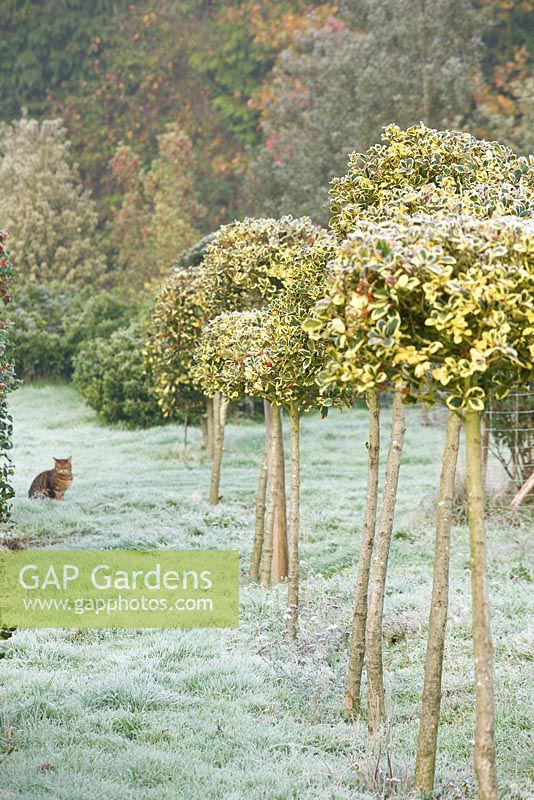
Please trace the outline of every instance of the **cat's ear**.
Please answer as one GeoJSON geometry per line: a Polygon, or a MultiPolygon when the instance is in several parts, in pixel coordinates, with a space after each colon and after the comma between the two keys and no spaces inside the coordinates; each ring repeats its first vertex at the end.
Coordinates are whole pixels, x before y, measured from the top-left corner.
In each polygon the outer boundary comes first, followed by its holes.
{"type": "Polygon", "coordinates": [[[53,457],[53,460],[57,463],[59,461],[61,460],[59,459],[58,459],[55,457],[53,457]]]}
{"type": "Polygon", "coordinates": [[[66,459],[68,462],[72,462],[72,456],[71,456],[66,459]]]}

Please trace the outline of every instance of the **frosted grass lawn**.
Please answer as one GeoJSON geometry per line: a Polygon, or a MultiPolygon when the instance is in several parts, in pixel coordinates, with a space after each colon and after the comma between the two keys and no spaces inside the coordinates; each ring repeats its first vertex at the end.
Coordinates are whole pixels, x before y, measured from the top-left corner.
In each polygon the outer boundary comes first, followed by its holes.
{"type": "MultiPolygon", "coordinates": [[[[409,797],[424,659],[426,618],[430,594],[433,531],[430,511],[438,475],[442,427],[423,428],[417,409],[409,414],[385,612],[385,662],[390,724],[380,752],[368,742],[365,722],[347,723],[343,718],[342,699],[353,582],[365,492],[365,411],[357,410],[323,420],[313,416],[304,418],[302,519],[303,605],[300,642],[293,646],[281,638],[286,587],[266,591],[243,580],[239,631],[16,631],[0,661],[1,729],[0,798],[74,800],[349,800],[381,797],[388,791],[400,798],[409,797]]],[[[16,491],[15,518],[19,534],[31,540],[31,547],[119,548],[239,548],[245,574],[252,539],[254,494],[262,442],[262,426],[249,422],[228,425],[220,504],[215,510],[206,503],[210,471],[198,448],[199,431],[191,432],[189,458],[184,459],[181,431],[173,425],[136,432],[101,427],[71,387],[24,387],[12,396],[15,430],[16,491]],[[56,457],[72,455],[75,480],[63,503],[31,502],[25,496],[32,478],[56,457]]],[[[504,797],[521,800],[532,797],[533,757],[532,721],[533,647],[532,539],[527,523],[514,528],[490,525],[490,572],[496,664],[498,768],[504,797]]],[[[472,766],[473,706],[467,535],[464,526],[453,530],[450,625],[446,651],[437,795],[445,800],[475,797],[472,766]]]]}

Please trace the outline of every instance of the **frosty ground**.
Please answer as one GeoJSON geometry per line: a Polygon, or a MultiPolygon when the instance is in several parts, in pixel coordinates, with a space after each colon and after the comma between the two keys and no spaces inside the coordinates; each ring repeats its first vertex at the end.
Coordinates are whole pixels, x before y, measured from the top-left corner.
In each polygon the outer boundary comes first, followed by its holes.
{"type": "MultiPolygon", "coordinates": [[[[301,637],[295,646],[282,640],[285,586],[266,590],[242,580],[239,630],[16,631],[0,661],[1,729],[0,798],[71,800],[346,800],[410,795],[431,583],[433,536],[431,511],[439,472],[442,426],[422,427],[419,410],[409,412],[385,610],[385,665],[389,712],[388,731],[379,745],[368,741],[365,719],[350,724],[344,719],[342,698],[353,587],[365,493],[366,411],[359,408],[349,413],[306,417],[303,422],[302,570],[303,574],[301,637]]],[[[228,425],[219,508],[207,505],[209,466],[199,449],[199,431],[191,433],[188,454],[184,453],[181,432],[174,424],[139,432],[102,427],[69,386],[20,388],[10,400],[15,422],[16,501],[14,509],[18,535],[29,539],[31,547],[116,548],[239,548],[244,576],[253,534],[255,486],[262,447],[262,425],[246,421],[228,425]],[[31,479],[56,457],[72,455],[75,480],[63,503],[31,502],[25,497],[31,479]]],[[[522,800],[531,797],[534,764],[532,730],[533,644],[532,541],[528,521],[512,526],[496,518],[489,526],[491,588],[496,664],[498,766],[504,797],[522,800]]],[[[472,766],[473,704],[467,531],[463,524],[453,530],[451,593],[436,795],[447,800],[475,797],[472,766]]],[[[388,425],[383,423],[383,444],[387,445],[388,425]]]]}

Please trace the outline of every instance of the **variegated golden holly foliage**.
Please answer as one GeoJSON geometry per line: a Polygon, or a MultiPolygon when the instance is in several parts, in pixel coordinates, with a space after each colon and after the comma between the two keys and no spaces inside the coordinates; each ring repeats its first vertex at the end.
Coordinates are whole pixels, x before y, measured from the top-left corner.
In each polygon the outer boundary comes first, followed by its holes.
{"type": "Polygon", "coordinates": [[[193,358],[206,317],[204,298],[201,285],[202,272],[200,266],[174,270],[157,297],[150,321],[144,352],[146,364],[154,379],[155,391],[160,407],[165,415],[192,418],[202,410],[202,395],[191,373],[193,358]]]}
{"type": "MultiPolygon", "coordinates": [[[[299,284],[280,295],[271,304],[266,328],[270,344],[269,355],[272,367],[264,378],[264,394],[269,400],[288,407],[294,403],[302,413],[318,406],[325,407],[348,401],[346,386],[342,395],[337,386],[329,386],[329,391],[321,390],[319,378],[326,365],[326,343],[321,340],[312,340],[303,328],[303,324],[310,312],[312,305],[310,301],[314,294],[314,302],[318,299],[318,292],[303,292],[303,284],[299,284]]],[[[325,282],[320,285],[320,294],[324,294],[325,282]]]]}
{"type": "Polygon", "coordinates": [[[286,215],[280,219],[262,218],[247,218],[220,228],[214,241],[206,247],[203,268],[203,282],[209,318],[225,312],[267,307],[276,294],[300,280],[301,264],[311,259],[328,260],[333,252],[333,239],[327,231],[314,225],[307,217],[295,219],[286,215]]]}
{"type": "MultiPolygon", "coordinates": [[[[328,262],[334,256],[334,239],[325,231],[310,224],[309,220],[248,220],[246,229],[241,232],[234,252],[225,252],[225,263],[230,264],[237,281],[228,286],[226,297],[231,294],[230,302],[249,310],[227,312],[211,320],[202,334],[195,375],[209,395],[219,390],[232,399],[245,394],[264,397],[275,403],[287,406],[295,402],[302,412],[319,404],[331,405],[334,398],[326,394],[319,396],[318,375],[324,367],[325,343],[308,337],[302,326],[315,302],[323,295],[328,262]],[[263,301],[264,307],[259,309],[249,307],[263,301]],[[251,229],[255,232],[254,238],[248,237],[251,229]]],[[[204,283],[207,294],[211,278],[204,283]]]]}
{"type": "MultiPolygon", "coordinates": [[[[220,391],[232,400],[245,394],[265,398],[276,404],[288,407],[293,403],[303,412],[319,405],[328,406],[338,399],[339,393],[335,387],[329,392],[321,393],[317,376],[325,369],[326,341],[309,339],[302,326],[302,316],[295,317],[293,311],[285,307],[280,298],[275,307],[238,312],[229,312],[220,315],[207,324],[202,334],[196,356],[196,365],[193,373],[208,396],[220,391]]],[[[300,314],[307,315],[310,309],[308,305],[300,314]]]]}
{"type": "Polygon", "coordinates": [[[315,317],[304,324],[311,337],[326,339],[330,361],[323,378],[326,386],[349,383],[362,391],[389,381],[404,385],[408,400],[423,394],[430,402],[442,395],[450,408],[482,410],[490,391],[503,398],[513,387],[525,385],[534,378],[534,222],[511,216],[483,220],[472,217],[452,215],[447,218],[417,217],[407,223],[363,223],[340,248],[338,259],[329,278],[327,295],[316,306],[315,317]]]}
{"type": "Polygon", "coordinates": [[[534,203],[534,159],[519,158],[510,149],[499,143],[479,140],[467,133],[446,130],[437,131],[420,124],[404,131],[395,125],[386,126],[383,136],[385,144],[373,146],[364,154],[355,153],[350,156],[348,174],[333,181],[331,192],[332,227],[341,241],[354,229],[362,218],[380,220],[387,216],[397,217],[418,213],[460,213],[484,218],[501,214],[528,216],[534,203]]]}
{"type": "Polygon", "coordinates": [[[203,330],[197,349],[193,374],[203,388],[207,395],[212,396],[218,390],[231,400],[239,398],[244,394],[259,395],[263,389],[261,378],[272,366],[267,339],[266,323],[268,316],[266,310],[256,309],[242,312],[236,311],[224,313],[210,321],[203,330]]]}

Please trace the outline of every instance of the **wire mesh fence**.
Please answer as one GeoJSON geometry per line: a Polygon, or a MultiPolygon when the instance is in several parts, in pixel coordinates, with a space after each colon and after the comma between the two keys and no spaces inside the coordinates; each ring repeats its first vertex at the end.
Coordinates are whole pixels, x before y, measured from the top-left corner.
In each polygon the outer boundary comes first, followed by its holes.
{"type": "MultiPolygon", "coordinates": [[[[485,416],[485,445],[487,454],[486,487],[488,495],[508,501],[524,486],[534,472],[534,384],[519,392],[512,393],[502,401],[491,400],[485,416]]],[[[529,492],[526,501],[534,500],[534,493],[529,492]]]]}
{"type": "MultiPolygon", "coordinates": [[[[483,420],[483,443],[486,496],[489,511],[517,515],[518,511],[530,517],[534,511],[534,485],[526,486],[526,491],[520,499],[520,510],[517,505],[511,510],[512,501],[534,473],[534,384],[512,394],[500,402],[492,398],[486,410],[483,420]]],[[[455,493],[455,502],[459,509],[466,504],[465,441],[462,431],[460,454],[458,463],[455,493]]],[[[436,406],[430,409],[421,408],[420,425],[438,426],[444,432],[446,423],[447,411],[443,406],[436,406]]],[[[436,480],[438,480],[441,461],[441,451],[436,451],[436,480]]]]}

